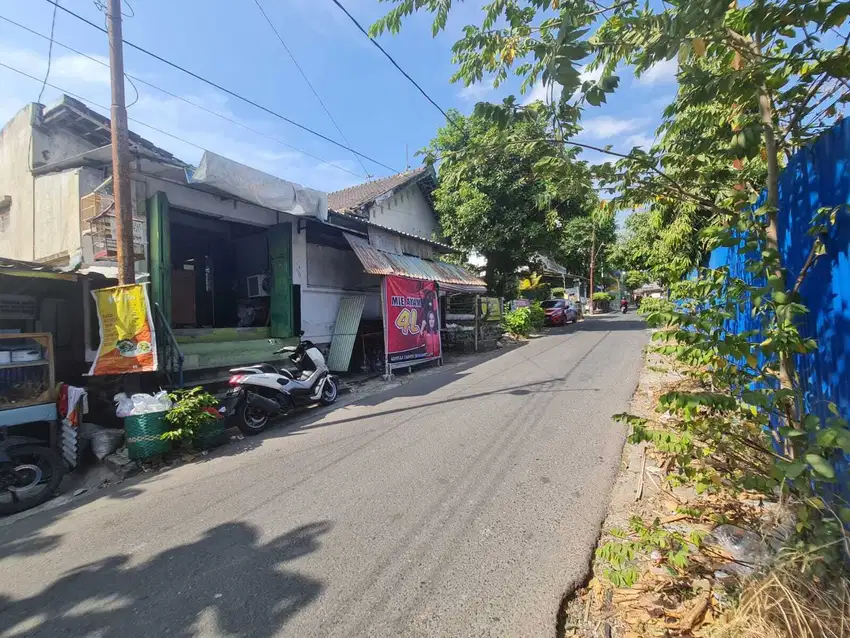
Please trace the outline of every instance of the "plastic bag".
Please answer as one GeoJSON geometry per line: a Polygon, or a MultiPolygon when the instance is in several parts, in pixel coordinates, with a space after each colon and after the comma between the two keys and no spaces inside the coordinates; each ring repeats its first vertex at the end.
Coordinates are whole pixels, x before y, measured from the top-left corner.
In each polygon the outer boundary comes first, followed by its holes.
{"type": "Polygon", "coordinates": [[[91,423],[82,423],[80,427],[80,436],[88,440],[90,443],[92,451],[99,460],[103,460],[107,456],[117,450],[123,442],[125,434],[123,429],[117,429],[107,428],[91,423]]]}
{"type": "Polygon", "coordinates": [[[116,417],[123,418],[132,415],[133,405],[132,400],[124,393],[119,393],[114,396],[114,401],[116,405],[116,417]]]}
{"type": "Polygon", "coordinates": [[[129,397],[124,393],[115,394],[114,400],[116,404],[116,414],[119,418],[167,411],[171,409],[172,403],[166,391],[161,391],[153,395],[137,393],[129,397]]]}
{"type": "Polygon", "coordinates": [[[725,524],[717,527],[706,537],[705,543],[719,548],[732,558],[732,562],[722,568],[728,572],[742,575],[749,575],[757,568],[769,564],[773,558],[773,553],[770,548],[757,533],[732,525],[725,524]]]}

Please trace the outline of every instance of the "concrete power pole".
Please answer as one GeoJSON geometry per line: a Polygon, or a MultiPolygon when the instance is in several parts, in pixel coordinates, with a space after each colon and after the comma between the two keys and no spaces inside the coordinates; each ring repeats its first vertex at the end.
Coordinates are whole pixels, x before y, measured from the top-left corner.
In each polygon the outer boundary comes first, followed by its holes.
{"type": "Polygon", "coordinates": [[[121,0],[109,0],[107,12],[108,34],[110,49],[110,67],[112,100],[111,109],[111,133],[113,168],[113,189],[116,218],[116,235],[119,284],[123,285],[135,283],[133,239],[132,201],[127,117],[125,102],[121,0]]]}

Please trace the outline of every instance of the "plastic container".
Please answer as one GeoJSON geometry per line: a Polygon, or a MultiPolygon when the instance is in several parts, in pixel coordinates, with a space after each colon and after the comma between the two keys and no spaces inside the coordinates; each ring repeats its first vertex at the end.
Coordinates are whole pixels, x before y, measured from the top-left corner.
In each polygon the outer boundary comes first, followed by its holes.
{"type": "Polygon", "coordinates": [[[124,426],[126,433],[129,458],[135,460],[143,459],[170,451],[170,442],[161,439],[161,435],[168,429],[164,419],[166,411],[124,417],[124,426]]]}
{"type": "Polygon", "coordinates": [[[206,423],[199,428],[197,434],[192,440],[193,447],[202,450],[210,449],[221,445],[227,441],[228,437],[224,430],[224,419],[215,419],[217,420],[206,423]]]}

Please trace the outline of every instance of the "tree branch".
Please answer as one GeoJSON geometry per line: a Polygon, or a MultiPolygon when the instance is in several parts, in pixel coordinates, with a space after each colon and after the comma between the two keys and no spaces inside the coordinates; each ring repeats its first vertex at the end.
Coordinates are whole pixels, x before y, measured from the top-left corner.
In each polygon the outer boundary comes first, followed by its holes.
{"type": "Polygon", "coordinates": [[[797,294],[799,291],[808,273],[814,265],[820,255],[818,252],[819,247],[823,245],[820,237],[814,239],[814,241],[807,258],[798,276],[792,289],[792,294],[797,294]]]}

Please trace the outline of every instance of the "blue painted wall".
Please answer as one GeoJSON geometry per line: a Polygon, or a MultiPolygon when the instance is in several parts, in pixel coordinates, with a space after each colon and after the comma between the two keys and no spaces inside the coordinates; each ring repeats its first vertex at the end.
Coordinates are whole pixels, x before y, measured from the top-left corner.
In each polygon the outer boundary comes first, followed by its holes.
{"type": "MultiPolygon", "coordinates": [[[[826,243],[827,254],[821,257],[805,280],[801,290],[802,301],[810,310],[800,328],[804,335],[816,339],[819,347],[816,352],[797,358],[797,365],[809,410],[825,418],[828,414],[827,402],[835,402],[844,418],[850,417],[850,216],[846,207],[839,212],[837,222],[826,243]]],[[[796,277],[805,263],[812,245],[812,239],[807,233],[813,217],[820,208],[846,204],[850,208],[850,120],[845,120],[826,132],[812,144],[795,155],[783,172],[780,180],[779,231],[779,248],[790,276],[796,277]]],[[[709,265],[713,268],[728,266],[732,275],[753,282],[753,276],[746,272],[737,248],[720,248],[712,252],[709,265]]],[[[733,323],[735,330],[759,328],[751,317],[749,307],[743,305],[733,323]]],[[[845,488],[850,482],[850,473],[846,466],[843,470],[845,488]]]]}

